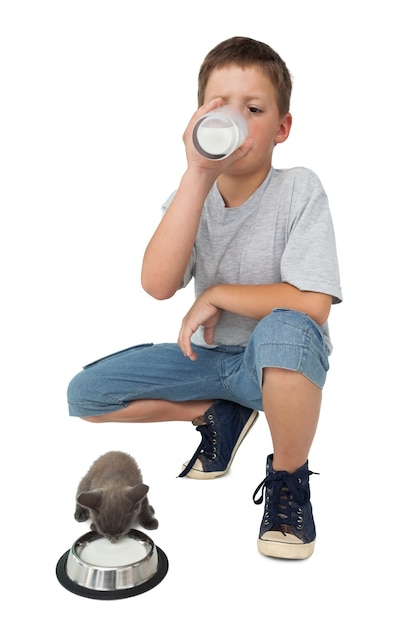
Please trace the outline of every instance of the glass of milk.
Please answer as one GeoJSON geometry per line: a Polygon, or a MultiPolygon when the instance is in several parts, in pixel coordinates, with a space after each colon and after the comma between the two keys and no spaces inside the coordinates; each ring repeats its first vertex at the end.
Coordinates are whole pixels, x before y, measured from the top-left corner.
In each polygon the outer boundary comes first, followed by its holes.
{"type": "Polygon", "coordinates": [[[244,110],[248,111],[243,106],[239,108],[231,105],[224,105],[213,110],[199,118],[195,124],[193,131],[193,142],[196,149],[203,157],[213,160],[218,160],[226,158],[242,145],[248,135],[247,121],[244,110]]]}

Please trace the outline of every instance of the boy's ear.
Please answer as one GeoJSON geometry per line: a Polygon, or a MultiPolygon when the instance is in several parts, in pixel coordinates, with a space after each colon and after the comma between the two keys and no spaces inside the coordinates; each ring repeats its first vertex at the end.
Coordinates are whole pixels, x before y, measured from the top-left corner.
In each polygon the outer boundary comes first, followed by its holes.
{"type": "Polygon", "coordinates": [[[279,128],[277,130],[275,138],[275,145],[279,143],[283,143],[289,136],[292,124],[292,115],[288,112],[281,120],[279,128]]]}

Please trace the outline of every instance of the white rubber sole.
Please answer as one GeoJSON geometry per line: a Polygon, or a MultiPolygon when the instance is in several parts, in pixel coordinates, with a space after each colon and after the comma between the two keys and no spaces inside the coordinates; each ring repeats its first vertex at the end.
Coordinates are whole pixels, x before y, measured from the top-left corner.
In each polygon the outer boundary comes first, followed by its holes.
{"type": "Polygon", "coordinates": [[[301,560],[309,558],[314,551],[315,541],[306,544],[293,535],[289,534],[284,535],[284,534],[278,531],[270,531],[265,533],[262,537],[258,539],[257,544],[258,550],[262,555],[276,558],[301,560]]]}

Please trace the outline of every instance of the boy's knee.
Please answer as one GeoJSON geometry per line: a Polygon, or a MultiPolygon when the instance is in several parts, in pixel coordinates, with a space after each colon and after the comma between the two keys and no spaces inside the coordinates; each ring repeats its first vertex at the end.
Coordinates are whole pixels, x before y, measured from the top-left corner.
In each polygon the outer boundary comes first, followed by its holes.
{"type": "Polygon", "coordinates": [[[78,417],[92,421],[91,418],[97,412],[93,409],[94,405],[91,382],[88,381],[89,376],[87,375],[85,370],[81,370],[69,383],[67,390],[67,400],[70,415],[78,417]]]}
{"type": "Polygon", "coordinates": [[[269,367],[296,372],[302,374],[320,387],[323,387],[329,365],[327,353],[320,328],[305,314],[296,311],[285,309],[276,309],[260,321],[254,331],[248,350],[248,357],[253,359],[256,364],[256,370],[258,379],[261,384],[264,377],[264,369],[269,367]]]}
{"type": "Polygon", "coordinates": [[[293,343],[297,344],[304,341],[305,333],[310,334],[315,324],[306,314],[290,309],[275,309],[268,315],[260,320],[254,331],[254,336],[258,341],[263,342],[293,343]]]}

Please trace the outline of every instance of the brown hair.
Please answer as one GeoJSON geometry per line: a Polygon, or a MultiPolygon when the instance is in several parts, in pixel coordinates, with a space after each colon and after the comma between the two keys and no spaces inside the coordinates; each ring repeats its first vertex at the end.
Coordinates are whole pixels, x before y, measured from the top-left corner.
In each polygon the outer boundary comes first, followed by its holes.
{"type": "Polygon", "coordinates": [[[281,116],[289,112],[292,85],[291,76],[284,61],[271,47],[264,43],[247,37],[233,37],[218,44],[207,54],[200,68],[198,79],[198,106],[203,104],[205,91],[208,80],[213,70],[225,67],[233,64],[244,68],[250,66],[257,66],[269,77],[275,88],[278,107],[281,116]]]}

